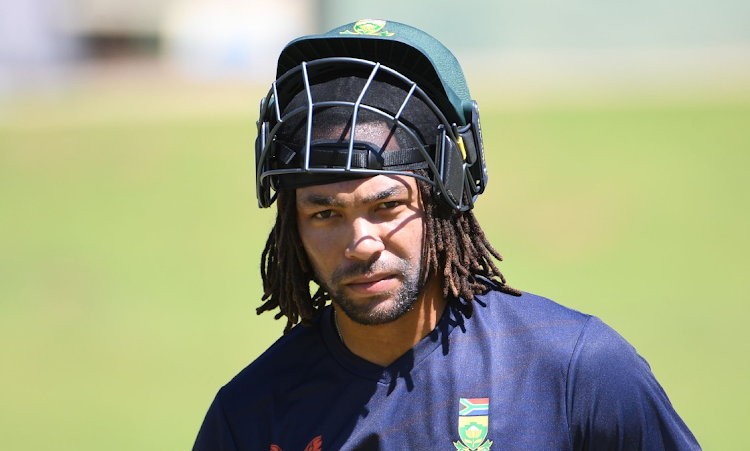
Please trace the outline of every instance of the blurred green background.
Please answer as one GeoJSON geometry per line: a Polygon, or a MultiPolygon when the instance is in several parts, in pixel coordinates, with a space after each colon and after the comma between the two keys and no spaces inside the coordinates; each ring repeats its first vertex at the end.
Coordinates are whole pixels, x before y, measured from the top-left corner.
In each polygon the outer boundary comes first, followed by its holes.
{"type": "MultiPolygon", "coordinates": [[[[252,177],[255,101],[264,90],[250,85],[92,84],[52,99],[30,100],[6,109],[0,132],[0,335],[2,367],[0,374],[0,448],[10,450],[140,450],[189,449],[214,392],[279,336],[284,325],[269,316],[254,316],[260,293],[258,261],[273,213],[256,209],[252,177]]],[[[750,89],[737,89],[734,95],[701,95],[672,98],[646,93],[623,96],[562,96],[546,101],[506,93],[507,102],[481,82],[473,95],[481,101],[491,181],[476,210],[491,238],[507,259],[501,266],[512,285],[602,317],[636,346],[648,360],[676,407],[706,449],[743,450],[750,442],[742,430],[748,420],[748,296],[746,292],[749,218],[747,206],[750,135],[750,89]]]]}
{"type": "MultiPolygon", "coordinates": [[[[164,37],[147,27],[114,28],[78,21],[76,39],[85,51],[63,65],[22,49],[11,55],[2,34],[12,22],[2,7],[45,4],[46,0],[0,1],[0,450],[189,450],[215,391],[280,336],[284,326],[270,315],[255,316],[260,294],[259,257],[274,215],[255,206],[253,148],[257,107],[273,76],[272,59],[288,38],[366,16],[392,17],[426,29],[456,51],[481,109],[491,181],[476,210],[491,240],[506,258],[501,267],[511,285],[600,317],[626,337],[648,361],[678,411],[706,450],[748,450],[750,439],[743,431],[750,420],[749,297],[747,290],[750,218],[746,199],[750,191],[750,6],[733,0],[711,3],[662,1],[608,6],[584,0],[563,5],[550,2],[480,2],[459,28],[448,2],[384,2],[378,10],[359,2],[280,0],[273,9],[258,2],[177,2],[164,37]],[[226,19],[234,16],[264,23],[252,33],[227,36],[225,30],[244,30],[244,23],[226,19]],[[190,45],[214,36],[225,37],[198,49],[190,45]]],[[[137,4],[72,0],[77,4],[117,5],[111,17],[124,17],[137,4]]]]}

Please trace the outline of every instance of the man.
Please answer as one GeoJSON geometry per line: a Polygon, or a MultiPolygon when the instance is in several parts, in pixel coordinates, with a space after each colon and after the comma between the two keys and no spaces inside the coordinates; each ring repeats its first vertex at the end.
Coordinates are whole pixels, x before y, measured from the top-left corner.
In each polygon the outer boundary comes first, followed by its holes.
{"type": "Polygon", "coordinates": [[[277,218],[260,261],[265,300],[258,312],[277,310],[276,318],[286,317],[285,335],[218,392],[199,433],[194,450],[534,450],[699,450],[698,443],[674,410],[646,363],[627,342],[598,319],[509,287],[493,260],[502,259],[486,238],[471,210],[487,181],[478,112],[455,57],[435,39],[416,29],[394,22],[367,20],[291,42],[280,55],[276,82],[262,103],[256,145],[258,200],[262,208],[277,203],[277,218]]]}

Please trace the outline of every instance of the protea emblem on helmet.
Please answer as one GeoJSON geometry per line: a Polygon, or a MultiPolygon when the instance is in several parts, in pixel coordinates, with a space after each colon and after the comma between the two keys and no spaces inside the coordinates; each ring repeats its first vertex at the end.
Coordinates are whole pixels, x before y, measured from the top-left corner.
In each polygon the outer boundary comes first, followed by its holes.
{"type": "Polygon", "coordinates": [[[454,445],[458,451],[489,451],[493,442],[487,439],[487,435],[489,427],[489,398],[461,398],[458,422],[458,429],[460,441],[454,442],[454,445]]]}
{"type": "Polygon", "coordinates": [[[384,29],[387,22],[383,20],[371,19],[364,19],[356,22],[353,26],[353,30],[348,30],[340,32],[340,34],[356,34],[365,35],[388,36],[392,36],[395,34],[382,29],[384,29]]]}

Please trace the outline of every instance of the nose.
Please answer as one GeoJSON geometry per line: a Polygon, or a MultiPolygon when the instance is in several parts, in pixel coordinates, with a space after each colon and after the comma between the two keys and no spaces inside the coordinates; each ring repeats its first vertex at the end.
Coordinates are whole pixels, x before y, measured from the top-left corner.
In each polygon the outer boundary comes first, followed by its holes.
{"type": "Polygon", "coordinates": [[[351,235],[344,254],[347,258],[365,261],[369,261],[372,257],[386,249],[380,236],[379,229],[380,227],[366,218],[359,217],[354,219],[351,226],[351,235]]]}

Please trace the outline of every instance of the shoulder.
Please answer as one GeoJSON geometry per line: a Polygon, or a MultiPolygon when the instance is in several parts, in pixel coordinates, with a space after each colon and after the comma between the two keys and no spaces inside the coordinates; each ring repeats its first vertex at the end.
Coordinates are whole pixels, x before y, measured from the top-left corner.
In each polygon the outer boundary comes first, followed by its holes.
{"type": "Polygon", "coordinates": [[[593,317],[564,306],[544,297],[525,292],[518,296],[504,293],[498,290],[494,285],[490,285],[490,290],[486,293],[475,298],[474,315],[470,320],[479,324],[486,329],[502,333],[516,335],[522,335],[530,339],[543,342],[551,340],[556,342],[565,341],[574,346],[586,323],[593,317]]]}
{"type": "Polygon", "coordinates": [[[280,338],[257,358],[240,372],[222,388],[222,392],[227,398],[241,399],[245,402],[249,401],[248,397],[261,398],[273,392],[275,388],[279,387],[279,375],[299,374],[300,369],[307,368],[314,362],[319,362],[329,353],[321,332],[320,322],[316,321],[309,327],[299,324],[286,334],[280,338]]]}
{"type": "Polygon", "coordinates": [[[273,429],[272,414],[275,406],[288,397],[298,384],[308,373],[305,368],[309,369],[313,364],[327,361],[328,352],[321,332],[320,321],[316,321],[311,327],[297,325],[286,335],[282,337],[220,389],[206,415],[194,447],[194,451],[225,449],[239,449],[247,444],[270,443],[270,434],[273,429]]]}
{"type": "Polygon", "coordinates": [[[625,366],[642,365],[648,366],[635,350],[623,337],[597,317],[569,308],[544,297],[524,292],[519,297],[503,293],[493,287],[488,293],[477,298],[478,304],[474,309],[478,318],[491,323],[494,328],[518,332],[527,331],[541,339],[550,336],[567,339],[570,345],[568,357],[571,364],[576,364],[576,371],[589,371],[597,373],[615,363],[625,366]]]}
{"type": "Polygon", "coordinates": [[[628,341],[599,319],[592,316],[582,331],[571,358],[568,374],[566,403],[569,415],[571,440],[583,449],[654,450],[696,450],[700,448],[693,435],[674,409],[667,395],[652,372],[648,363],[628,341]]]}
{"type": "Polygon", "coordinates": [[[475,298],[473,302],[473,313],[469,318],[457,314],[458,321],[457,332],[452,333],[451,340],[457,344],[489,358],[507,363],[558,387],[565,383],[559,377],[566,374],[577,343],[587,323],[592,317],[559,304],[549,299],[528,293],[523,293],[519,296],[504,293],[492,286],[488,292],[475,298]]]}
{"type": "Polygon", "coordinates": [[[513,357],[533,374],[547,381],[558,380],[562,384],[560,392],[565,399],[565,408],[573,449],[652,450],[695,450],[700,448],[692,434],[676,412],[646,361],[628,341],[598,318],[566,307],[546,298],[527,293],[517,296],[505,294],[494,288],[476,300],[473,317],[467,320],[467,330],[477,323],[481,333],[492,338],[487,341],[489,347],[500,349],[504,355],[513,357]]]}
{"type": "Polygon", "coordinates": [[[522,292],[520,296],[505,293],[499,290],[497,286],[488,282],[489,290],[484,294],[477,296],[476,300],[483,307],[489,307],[490,310],[503,315],[512,315],[521,321],[537,317],[564,319],[584,321],[591,316],[564,306],[548,298],[526,292],[522,292]]]}
{"type": "Polygon", "coordinates": [[[632,409],[640,410],[643,397],[653,399],[661,397],[668,403],[663,391],[654,377],[646,360],[638,354],[634,347],[610,327],[597,318],[592,318],[583,330],[572,355],[568,379],[571,397],[570,401],[574,408],[581,406],[593,406],[599,412],[598,419],[604,418],[609,414],[624,413],[628,416],[637,414],[632,409]]]}
{"type": "Polygon", "coordinates": [[[297,325],[287,334],[283,336],[221,388],[217,396],[228,418],[241,418],[251,414],[261,414],[269,406],[273,405],[288,394],[288,390],[299,380],[294,375],[302,375],[317,363],[325,362],[329,353],[322,336],[319,320],[309,327],[297,325]]]}

